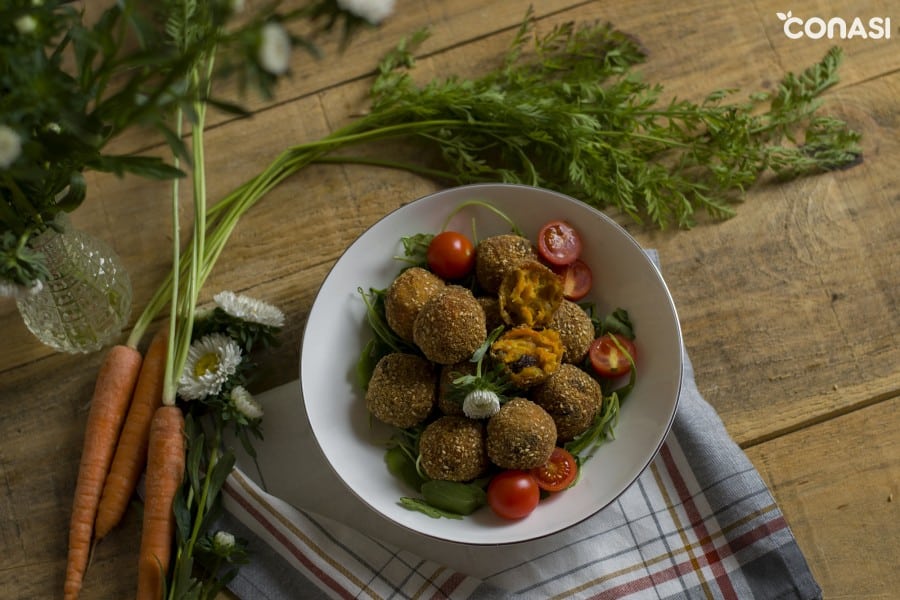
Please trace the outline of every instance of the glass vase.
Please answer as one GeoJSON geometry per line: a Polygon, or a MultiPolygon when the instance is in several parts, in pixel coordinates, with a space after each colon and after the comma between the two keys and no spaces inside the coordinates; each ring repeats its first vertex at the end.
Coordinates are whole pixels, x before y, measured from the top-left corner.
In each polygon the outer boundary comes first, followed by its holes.
{"type": "Polygon", "coordinates": [[[50,228],[29,240],[29,247],[44,255],[49,274],[40,291],[17,298],[17,306],[27,328],[43,343],[61,352],[74,353],[92,352],[100,349],[120,334],[130,315],[132,292],[130,279],[119,258],[107,244],[93,236],[72,227],[67,215],[60,213],[55,220],[61,231],[50,228]]]}

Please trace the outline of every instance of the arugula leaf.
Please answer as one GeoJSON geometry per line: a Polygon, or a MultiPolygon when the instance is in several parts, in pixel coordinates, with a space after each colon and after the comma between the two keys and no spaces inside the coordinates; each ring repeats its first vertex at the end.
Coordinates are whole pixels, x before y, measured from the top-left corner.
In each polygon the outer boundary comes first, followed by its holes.
{"type": "Polygon", "coordinates": [[[401,242],[404,248],[404,256],[395,258],[407,262],[411,266],[427,267],[427,251],[430,243],[434,236],[433,234],[419,233],[414,235],[401,238],[401,242]]]}
{"type": "Polygon", "coordinates": [[[635,338],[634,329],[633,325],[630,320],[627,310],[622,308],[618,308],[605,317],[601,323],[601,333],[613,333],[620,334],[632,340],[635,338]]]}
{"type": "Polygon", "coordinates": [[[421,490],[424,500],[429,506],[458,515],[469,515],[487,503],[487,497],[484,489],[475,484],[437,480],[430,480],[421,485],[421,490]]]}
{"type": "Polygon", "coordinates": [[[437,508],[418,498],[406,497],[401,497],[399,501],[400,505],[408,509],[421,512],[433,518],[439,518],[462,519],[462,515],[437,508]]]}

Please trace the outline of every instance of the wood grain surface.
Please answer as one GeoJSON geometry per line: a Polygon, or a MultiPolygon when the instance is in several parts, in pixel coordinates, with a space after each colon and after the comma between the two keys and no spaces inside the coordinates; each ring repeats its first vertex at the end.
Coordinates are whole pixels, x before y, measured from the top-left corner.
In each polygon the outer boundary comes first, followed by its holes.
{"type": "MultiPolygon", "coordinates": [[[[670,3],[550,0],[534,4],[540,31],[564,21],[607,20],[638,38],[649,55],[642,76],[665,86],[667,96],[698,100],[715,89],[738,88],[743,94],[771,88],[787,71],[799,71],[820,59],[831,44],[845,49],[840,84],[826,95],[824,111],[845,119],[863,134],[864,162],[850,169],[785,184],[764,182],[748,191],[732,220],[702,223],[689,230],[652,230],[611,212],[644,246],[659,249],[664,276],[674,297],[700,390],[767,480],[827,598],[891,598],[900,587],[900,404],[900,29],[887,40],[788,40],[775,13],[793,8],[781,0],[670,3]]],[[[215,114],[206,137],[210,198],[217,199],[258,172],[288,145],[318,139],[366,110],[371,75],[380,56],[404,36],[426,25],[433,33],[421,50],[415,77],[475,76],[496,65],[531,2],[516,0],[398,0],[392,17],[381,28],[364,32],[342,53],[334,39],[322,39],[323,60],[301,59],[272,102],[246,98],[254,116],[238,120],[215,114]]],[[[101,355],[57,355],[30,336],[10,299],[0,299],[0,598],[40,599],[58,597],[63,585],[68,522],[88,402],[101,355]]],[[[281,306],[289,318],[281,347],[261,357],[261,389],[296,379],[300,334],[318,286],[344,248],[386,212],[445,185],[408,174],[369,167],[317,165],[287,180],[244,216],[201,294],[204,302],[222,288],[251,294],[281,306]]],[[[167,184],[89,174],[89,199],[72,217],[73,223],[111,243],[133,277],[135,318],[170,268],[171,226],[167,184]]],[[[85,583],[84,599],[133,596],[139,512],[130,509],[123,525],[97,546],[85,583]]],[[[886,0],[817,0],[792,9],[810,16],[889,16],[900,26],[900,5],[886,0]]],[[[117,140],[117,148],[164,152],[161,145],[144,131],[117,140]]],[[[396,155],[416,151],[400,143],[389,148],[396,155]]],[[[183,223],[189,222],[190,195],[182,206],[183,223]]]]}

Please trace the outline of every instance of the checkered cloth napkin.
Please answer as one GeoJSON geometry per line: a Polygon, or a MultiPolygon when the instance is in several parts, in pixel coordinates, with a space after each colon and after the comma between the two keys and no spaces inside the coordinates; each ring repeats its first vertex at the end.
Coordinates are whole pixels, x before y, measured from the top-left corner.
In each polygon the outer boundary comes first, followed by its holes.
{"type": "Polygon", "coordinates": [[[266,445],[281,461],[268,460],[261,449],[259,458],[270,484],[266,493],[251,477],[252,463],[241,461],[225,486],[226,515],[222,526],[250,541],[252,560],[229,586],[240,598],[274,600],[306,598],[476,598],[613,598],[798,599],[821,598],[821,593],[777,504],[752,464],[729,436],[717,414],[697,391],[692,367],[687,357],[679,406],[672,430],[656,459],[618,500],[587,520],[560,533],[530,542],[500,547],[465,547],[419,536],[386,525],[338,482],[326,464],[307,465],[309,456],[320,456],[303,418],[290,418],[284,411],[297,410],[297,381],[259,396],[267,411],[266,445]],[[304,447],[302,464],[296,454],[285,461],[284,451],[304,447]]]}

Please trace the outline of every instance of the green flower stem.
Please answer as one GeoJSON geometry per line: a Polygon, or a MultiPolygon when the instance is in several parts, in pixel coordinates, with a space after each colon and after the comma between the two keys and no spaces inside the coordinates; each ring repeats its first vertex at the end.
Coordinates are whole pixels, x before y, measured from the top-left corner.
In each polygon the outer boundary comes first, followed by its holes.
{"type": "MultiPolygon", "coordinates": [[[[193,104],[196,120],[191,129],[192,145],[192,171],[194,222],[189,254],[182,258],[179,253],[180,229],[178,217],[179,203],[179,190],[177,183],[173,183],[173,265],[181,265],[184,258],[188,258],[184,295],[179,292],[181,277],[171,279],[171,307],[169,341],[169,349],[162,403],[173,406],[177,392],[177,383],[186,362],[191,340],[194,318],[194,309],[202,284],[199,275],[203,267],[203,262],[206,231],[206,178],[204,148],[204,133],[206,110],[206,103],[198,98],[193,104]]],[[[191,83],[196,89],[201,86],[199,69],[195,68],[191,75],[191,83]]],[[[210,80],[214,54],[210,54],[206,66],[206,82],[210,80]]],[[[153,318],[145,319],[143,314],[139,322],[144,326],[153,318]]],[[[133,330],[132,335],[142,335],[143,331],[137,334],[133,330]]],[[[180,130],[182,118],[178,124],[180,130]]]]}
{"type": "MultiPolygon", "coordinates": [[[[179,278],[170,278],[168,288],[164,290],[157,290],[152,304],[155,308],[155,315],[147,315],[146,309],[138,320],[128,339],[127,344],[132,347],[136,348],[146,328],[152,319],[162,308],[168,298],[174,312],[179,292],[179,278]]],[[[173,178],[171,186],[171,210],[173,222],[172,250],[173,258],[173,265],[180,264],[180,225],[179,212],[180,182],[179,178],[173,178]]],[[[173,352],[167,352],[164,377],[163,399],[169,397],[174,398],[174,390],[166,389],[169,382],[174,380],[175,359],[173,352]]],[[[177,331],[177,322],[170,317],[168,327],[168,337],[167,348],[174,348],[177,331]]],[[[179,137],[183,134],[183,110],[179,107],[176,112],[175,123],[176,130],[179,137]]],[[[174,163],[177,168],[181,160],[175,155],[174,163]]]]}
{"type": "MultiPolygon", "coordinates": [[[[216,466],[220,457],[219,451],[222,435],[222,423],[219,419],[215,419],[215,434],[213,440],[208,446],[209,453],[206,471],[207,476],[203,477],[203,485],[198,498],[193,495],[193,488],[191,488],[186,503],[189,512],[196,498],[196,513],[194,517],[190,537],[183,544],[179,544],[176,553],[174,572],[179,572],[179,564],[184,560],[190,559],[193,555],[193,550],[201,534],[210,500],[210,487],[212,479],[209,475],[216,466]]],[[[175,588],[170,586],[167,600],[175,600],[175,588]]]]}

